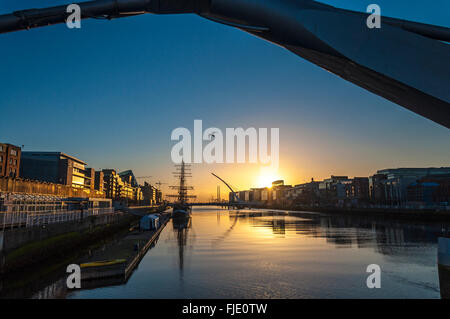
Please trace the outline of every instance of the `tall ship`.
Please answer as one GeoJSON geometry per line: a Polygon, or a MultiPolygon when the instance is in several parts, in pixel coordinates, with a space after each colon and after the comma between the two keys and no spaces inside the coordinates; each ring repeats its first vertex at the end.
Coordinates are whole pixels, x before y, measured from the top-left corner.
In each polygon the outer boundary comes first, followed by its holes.
{"type": "Polygon", "coordinates": [[[173,218],[187,218],[190,216],[192,208],[188,203],[189,199],[193,199],[197,197],[194,195],[188,195],[188,191],[195,189],[191,186],[187,186],[187,178],[192,177],[190,165],[185,164],[183,160],[182,163],[178,165],[175,165],[176,171],[172,174],[179,180],[179,184],[174,186],[170,186],[171,189],[177,190],[177,194],[168,195],[169,198],[175,198],[175,202],[173,205],[173,212],[172,214],[173,218]]]}

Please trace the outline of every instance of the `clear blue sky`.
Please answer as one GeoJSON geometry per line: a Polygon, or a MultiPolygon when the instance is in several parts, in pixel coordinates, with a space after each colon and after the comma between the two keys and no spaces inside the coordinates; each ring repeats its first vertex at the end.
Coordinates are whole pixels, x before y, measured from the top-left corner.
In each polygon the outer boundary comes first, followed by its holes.
{"type": "MultiPolygon", "coordinates": [[[[280,127],[281,163],[291,168],[287,182],[296,183],[312,176],[319,178],[332,174],[367,175],[378,169],[403,166],[441,166],[450,164],[450,130],[436,124],[339,78],[281,48],[233,28],[211,22],[194,15],[178,15],[168,16],[145,15],[111,21],[83,20],[81,30],[70,30],[62,25],[0,35],[0,141],[26,146],[25,150],[63,151],[83,159],[96,168],[134,169],[137,175],[152,175],[165,181],[170,168],[170,131],[179,126],[192,128],[194,119],[203,119],[204,126],[229,127],[280,127]]],[[[321,1],[347,9],[364,11],[368,4],[375,2],[381,6],[383,15],[403,18],[450,27],[450,2],[446,0],[321,1]]],[[[2,0],[0,6],[0,14],[27,8],[66,4],[60,0],[2,0]]],[[[215,192],[215,181],[211,181],[211,193],[215,192]]]]}

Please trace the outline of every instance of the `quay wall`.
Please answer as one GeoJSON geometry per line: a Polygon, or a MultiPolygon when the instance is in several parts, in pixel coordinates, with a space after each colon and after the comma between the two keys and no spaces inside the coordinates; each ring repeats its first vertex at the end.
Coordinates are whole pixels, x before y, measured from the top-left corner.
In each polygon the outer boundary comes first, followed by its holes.
{"type": "Polygon", "coordinates": [[[74,249],[78,249],[87,244],[102,240],[106,236],[113,235],[122,229],[127,229],[140,218],[126,213],[118,212],[117,213],[94,216],[89,217],[81,220],[35,227],[11,229],[0,232],[2,246],[0,246],[0,273],[4,273],[37,263],[44,260],[49,257],[53,256],[64,255],[74,249]]]}

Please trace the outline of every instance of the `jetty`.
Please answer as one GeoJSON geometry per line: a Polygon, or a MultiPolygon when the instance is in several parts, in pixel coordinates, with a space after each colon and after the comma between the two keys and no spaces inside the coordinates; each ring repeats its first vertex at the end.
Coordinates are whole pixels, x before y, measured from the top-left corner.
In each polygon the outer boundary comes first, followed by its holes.
{"type": "Polygon", "coordinates": [[[118,277],[123,282],[127,280],[150,248],[155,244],[160,234],[170,219],[172,214],[168,211],[164,211],[160,216],[159,225],[157,229],[145,231],[140,230],[138,226],[134,227],[128,234],[107,246],[103,249],[96,250],[89,255],[80,260],[81,276],[81,281],[90,281],[103,280],[107,278],[118,277]]]}

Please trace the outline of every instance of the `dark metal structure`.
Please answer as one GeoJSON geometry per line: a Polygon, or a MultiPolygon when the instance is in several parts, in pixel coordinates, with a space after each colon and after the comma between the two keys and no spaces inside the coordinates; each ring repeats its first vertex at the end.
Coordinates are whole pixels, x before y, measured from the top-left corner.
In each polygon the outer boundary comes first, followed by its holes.
{"type": "Polygon", "coordinates": [[[230,185],[221,178],[215,174],[213,173],[211,173],[211,174],[225,184],[230,190],[233,195],[233,199],[235,200],[235,203],[240,203],[240,199],[238,197],[236,192],[232,189],[230,185]]]}
{"type": "MultiPolygon", "coordinates": [[[[194,13],[211,20],[232,26],[279,45],[323,68],[353,83],[444,126],[450,129],[450,46],[445,42],[450,42],[450,29],[442,27],[386,17],[381,18],[381,28],[369,29],[366,22],[368,14],[340,9],[311,0],[100,0],[80,3],[82,18],[100,18],[111,19],[147,13],[165,14],[180,13],[194,13]]],[[[16,31],[65,22],[69,15],[66,11],[66,5],[51,8],[24,10],[0,16],[0,33],[16,31]]]]}

